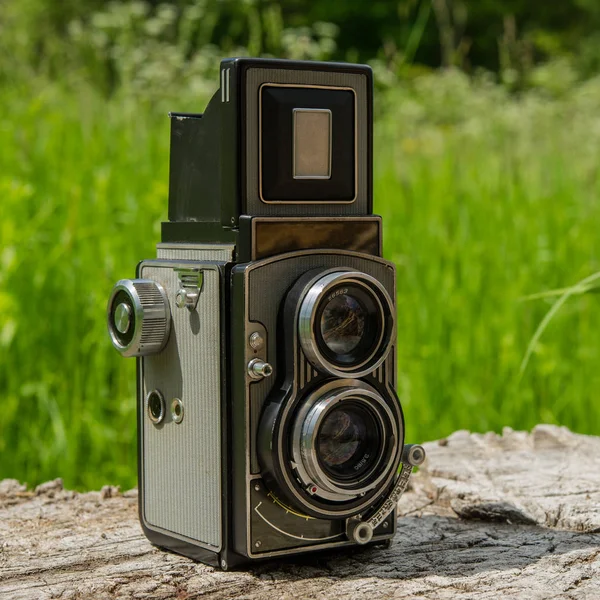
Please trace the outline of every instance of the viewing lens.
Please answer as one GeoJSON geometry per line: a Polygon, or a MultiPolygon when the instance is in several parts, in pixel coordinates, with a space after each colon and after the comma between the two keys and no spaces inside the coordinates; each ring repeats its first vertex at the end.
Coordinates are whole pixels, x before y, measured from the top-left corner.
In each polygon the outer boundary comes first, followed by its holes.
{"type": "Polygon", "coordinates": [[[346,294],[340,294],[328,303],[323,310],[320,324],[323,341],[330,350],[337,354],[346,354],[354,350],[361,340],[364,333],[366,316],[364,307],[353,296],[346,294]]]}
{"type": "Polygon", "coordinates": [[[318,369],[339,378],[349,374],[360,377],[375,370],[384,360],[393,344],[394,322],[394,305],[384,286],[374,277],[358,271],[332,271],[310,279],[312,272],[299,281],[292,297],[295,301],[298,293],[302,287],[297,324],[300,341],[305,357],[318,369]]]}
{"type": "Polygon", "coordinates": [[[351,284],[337,286],[325,297],[318,307],[315,322],[315,336],[320,352],[333,363],[343,367],[349,367],[364,362],[377,350],[384,326],[383,316],[372,291],[361,285],[351,284]]]}
{"type": "Polygon", "coordinates": [[[379,455],[381,444],[381,433],[378,425],[372,413],[363,406],[348,403],[333,410],[326,416],[321,425],[317,439],[316,448],[321,463],[326,472],[332,477],[343,480],[358,478],[368,471],[379,455]]]}

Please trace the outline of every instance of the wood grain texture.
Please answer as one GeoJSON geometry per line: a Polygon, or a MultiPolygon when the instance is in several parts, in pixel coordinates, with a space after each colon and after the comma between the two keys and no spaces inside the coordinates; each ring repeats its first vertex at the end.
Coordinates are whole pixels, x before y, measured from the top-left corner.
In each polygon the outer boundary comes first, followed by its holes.
{"type": "Polygon", "coordinates": [[[398,532],[390,548],[378,547],[263,563],[245,571],[222,572],[152,547],[143,535],[137,521],[137,498],[134,490],[122,494],[113,486],[83,494],[64,490],[60,480],[46,483],[31,491],[14,480],[0,481],[0,597],[20,599],[141,598],[349,599],[368,598],[533,598],[600,598],[600,438],[578,435],[559,427],[539,426],[530,433],[505,430],[502,436],[457,432],[445,440],[425,444],[429,459],[412,480],[411,489],[399,502],[398,532]]]}

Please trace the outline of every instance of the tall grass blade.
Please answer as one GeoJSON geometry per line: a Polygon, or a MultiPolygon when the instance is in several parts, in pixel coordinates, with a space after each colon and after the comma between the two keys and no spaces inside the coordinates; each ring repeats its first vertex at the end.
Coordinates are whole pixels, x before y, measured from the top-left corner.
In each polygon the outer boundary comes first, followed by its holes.
{"type": "Polygon", "coordinates": [[[600,280],[600,271],[581,280],[577,283],[570,287],[557,290],[552,290],[544,293],[531,295],[523,299],[543,298],[559,295],[558,299],[554,303],[544,317],[538,326],[529,343],[519,370],[519,379],[522,378],[532,355],[542,335],[554,317],[571,296],[580,295],[599,288],[600,286],[597,282],[600,280]]]}

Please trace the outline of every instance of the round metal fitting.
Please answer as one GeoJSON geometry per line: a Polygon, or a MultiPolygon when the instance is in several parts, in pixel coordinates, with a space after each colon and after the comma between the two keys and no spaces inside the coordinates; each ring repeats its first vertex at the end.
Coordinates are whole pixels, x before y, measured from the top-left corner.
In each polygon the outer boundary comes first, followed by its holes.
{"type": "Polygon", "coordinates": [[[175,301],[177,308],[188,308],[189,310],[193,310],[196,308],[199,296],[199,292],[196,290],[187,290],[182,288],[177,291],[175,301]]]}
{"type": "Polygon", "coordinates": [[[107,306],[107,315],[108,329],[113,346],[125,357],[142,356],[160,352],[167,342],[170,331],[171,318],[168,299],[165,291],[162,286],[153,280],[136,279],[134,280],[120,280],[114,287],[107,306]]]}
{"type": "Polygon", "coordinates": [[[165,414],[165,403],[163,395],[159,390],[155,389],[148,393],[146,397],[146,408],[149,419],[156,425],[160,424],[164,420],[165,414]]]}
{"type": "Polygon", "coordinates": [[[173,398],[171,405],[171,415],[173,422],[177,423],[177,424],[181,423],[184,417],[184,406],[182,401],[178,398],[173,398]]]}
{"type": "Polygon", "coordinates": [[[358,544],[363,545],[371,541],[373,534],[373,527],[367,522],[359,521],[361,520],[353,518],[348,520],[346,531],[347,537],[352,541],[358,544]]]}
{"type": "Polygon", "coordinates": [[[254,350],[259,350],[263,348],[265,340],[264,339],[259,332],[255,331],[249,337],[249,346],[254,350]]]}
{"type": "Polygon", "coordinates": [[[186,306],[187,302],[187,292],[183,289],[179,289],[176,295],[176,304],[178,308],[183,308],[186,306]]]}
{"type": "Polygon", "coordinates": [[[426,453],[423,447],[419,445],[413,444],[404,450],[404,454],[406,455],[406,461],[412,466],[419,466],[424,462],[426,457],[426,453]]]}
{"type": "Polygon", "coordinates": [[[257,380],[262,379],[266,377],[270,377],[273,373],[273,369],[270,364],[259,359],[252,359],[248,364],[248,375],[253,379],[257,380]]]}
{"type": "Polygon", "coordinates": [[[370,275],[357,271],[335,271],[319,275],[307,285],[303,294],[298,313],[298,332],[300,343],[305,355],[316,368],[336,377],[361,377],[371,372],[381,365],[388,355],[394,338],[394,305],[388,293],[381,283],[370,275]],[[370,318],[374,316],[380,323],[379,331],[371,332],[372,340],[365,350],[364,355],[358,354],[355,360],[349,360],[346,365],[327,356],[327,351],[319,334],[320,325],[318,315],[323,313],[323,309],[338,296],[344,295],[349,288],[367,298],[374,311],[370,318]]]}
{"type": "Polygon", "coordinates": [[[131,308],[126,302],[122,302],[116,307],[114,316],[115,326],[118,332],[122,334],[126,334],[129,329],[131,322],[132,313],[131,308]]]}
{"type": "Polygon", "coordinates": [[[388,405],[383,398],[374,388],[360,381],[353,381],[351,385],[343,385],[335,387],[325,394],[317,390],[302,405],[297,414],[292,431],[292,451],[297,475],[303,486],[311,494],[335,502],[344,502],[364,496],[368,492],[378,487],[389,474],[392,463],[392,458],[397,452],[399,434],[394,416],[388,405]],[[322,429],[322,425],[335,409],[344,405],[357,406],[369,414],[374,425],[380,433],[379,448],[376,456],[370,457],[368,468],[363,472],[359,472],[356,476],[337,478],[327,472],[318,448],[318,442],[322,429]]]}

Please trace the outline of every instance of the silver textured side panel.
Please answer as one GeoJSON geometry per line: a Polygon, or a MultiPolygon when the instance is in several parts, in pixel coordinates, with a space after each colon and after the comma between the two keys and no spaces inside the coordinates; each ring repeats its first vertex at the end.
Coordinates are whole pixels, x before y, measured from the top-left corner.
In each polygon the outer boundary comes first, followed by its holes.
{"type": "Polygon", "coordinates": [[[368,194],[368,145],[367,80],[364,75],[353,73],[334,73],[330,72],[252,68],[247,70],[246,113],[246,169],[247,177],[246,184],[247,214],[268,216],[321,215],[352,215],[367,214],[368,194]],[[259,199],[258,116],[259,86],[265,82],[281,84],[318,85],[354,88],[356,95],[358,138],[357,144],[358,164],[358,176],[357,199],[351,204],[297,204],[266,204],[259,199]]]}
{"type": "Polygon", "coordinates": [[[143,514],[147,525],[156,530],[194,541],[213,550],[218,550],[222,547],[221,514],[221,436],[220,307],[220,274],[215,266],[194,262],[190,266],[204,269],[204,285],[195,311],[191,312],[186,308],[178,309],[175,303],[175,294],[179,287],[178,277],[173,268],[148,264],[142,266],[140,273],[142,277],[159,281],[167,292],[173,319],[169,342],[161,353],[143,358],[142,364],[143,391],[144,399],[150,390],[159,389],[164,397],[167,410],[164,422],[155,426],[146,415],[145,402],[140,402],[143,441],[142,458],[143,514]],[[175,398],[183,400],[184,420],[178,424],[171,419],[171,401],[175,398]]]}
{"type": "Polygon", "coordinates": [[[157,246],[157,256],[159,259],[180,260],[217,261],[228,262],[232,262],[235,246],[223,244],[200,244],[178,243],[159,243],[157,246]]]}

